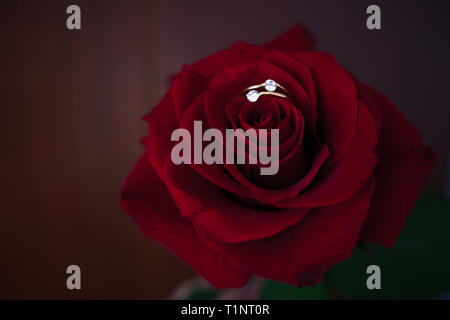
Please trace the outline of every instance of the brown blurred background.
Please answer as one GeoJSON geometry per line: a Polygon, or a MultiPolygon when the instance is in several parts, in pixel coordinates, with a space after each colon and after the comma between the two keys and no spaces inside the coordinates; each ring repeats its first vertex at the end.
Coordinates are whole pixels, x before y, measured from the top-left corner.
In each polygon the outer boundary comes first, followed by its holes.
{"type": "Polygon", "coordinates": [[[367,6],[373,2],[361,0],[210,1],[78,0],[0,1],[0,66],[0,298],[165,298],[183,280],[195,274],[156,243],[142,236],[134,222],[119,207],[119,193],[122,182],[143,150],[137,142],[147,131],[141,117],[152,108],[167,88],[168,80],[181,66],[230,45],[238,39],[258,44],[267,41],[299,21],[309,28],[319,40],[319,49],[333,53],[339,61],[359,78],[389,96],[422,132],[425,143],[432,146],[440,160],[431,173],[429,186],[449,193],[449,121],[450,117],[448,20],[445,1],[376,1],[382,12],[382,31],[368,31],[365,25],[367,6]],[[82,291],[66,289],[66,267],[72,264],[80,265],[82,272],[82,291]],[[81,7],[82,30],[70,31],[66,28],[66,7],[75,3],[81,7]]]}

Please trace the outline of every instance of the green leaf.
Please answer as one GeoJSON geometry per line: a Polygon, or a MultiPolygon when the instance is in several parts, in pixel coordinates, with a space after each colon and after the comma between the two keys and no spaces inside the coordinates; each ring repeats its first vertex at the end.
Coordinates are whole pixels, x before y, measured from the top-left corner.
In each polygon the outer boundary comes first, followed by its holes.
{"type": "Polygon", "coordinates": [[[209,290],[205,289],[201,290],[193,290],[190,294],[190,295],[185,298],[188,300],[210,300],[215,299],[218,294],[218,291],[214,289],[209,290]]]}
{"type": "Polygon", "coordinates": [[[326,276],[326,280],[335,294],[343,298],[382,299],[414,299],[433,298],[450,291],[450,204],[448,200],[438,193],[428,191],[424,191],[415,206],[407,221],[403,231],[392,249],[373,244],[366,244],[373,259],[372,263],[366,254],[360,249],[355,249],[351,258],[333,268],[326,276]],[[365,282],[369,276],[366,272],[366,267],[371,264],[377,264],[381,270],[381,290],[368,290],[365,282]]]}
{"type": "Polygon", "coordinates": [[[286,284],[273,281],[267,281],[265,284],[262,295],[262,299],[273,300],[317,300],[328,299],[328,295],[327,291],[323,282],[311,287],[306,286],[301,288],[299,288],[286,284]]]}

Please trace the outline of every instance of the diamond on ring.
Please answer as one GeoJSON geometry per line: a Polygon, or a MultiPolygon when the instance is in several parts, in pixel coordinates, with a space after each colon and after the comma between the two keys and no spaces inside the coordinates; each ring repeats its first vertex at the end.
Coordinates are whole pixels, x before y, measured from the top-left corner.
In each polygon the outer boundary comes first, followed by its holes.
{"type": "Polygon", "coordinates": [[[265,82],[249,86],[242,91],[238,96],[243,96],[245,93],[247,98],[249,102],[256,102],[259,98],[259,97],[263,95],[267,95],[274,96],[290,100],[287,90],[283,86],[271,79],[267,79],[265,82]],[[265,91],[260,91],[263,87],[265,91]]]}
{"type": "Polygon", "coordinates": [[[274,92],[277,88],[277,83],[273,80],[269,79],[265,81],[265,89],[270,92],[274,92]]]}
{"type": "Polygon", "coordinates": [[[256,90],[253,90],[249,91],[246,95],[246,96],[248,100],[248,101],[252,102],[256,102],[258,100],[259,96],[259,92],[256,90]]]}

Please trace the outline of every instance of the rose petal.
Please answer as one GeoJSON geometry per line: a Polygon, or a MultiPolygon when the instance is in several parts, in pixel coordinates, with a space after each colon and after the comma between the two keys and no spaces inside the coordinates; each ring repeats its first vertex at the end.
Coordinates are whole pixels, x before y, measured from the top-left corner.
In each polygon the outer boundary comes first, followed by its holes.
{"type": "MultiPolygon", "coordinates": [[[[250,190],[256,199],[262,203],[272,204],[270,198],[263,197],[255,191],[261,188],[272,190],[278,190],[285,189],[299,181],[306,173],[310,164],[310,160],[303,144],[303,134],[304,120],[298,110],[293,110],[294,134],[281,144],[279,150],[279,159],[270,164],[271,165],[278,164],[278,172],[274,175],[267,175],[263,176],[260,171],[262,167],[267,167],[268,165],[262,165],[260,162],[256,164],[244,164],[244,169],[245,177],[241,174],[235,165],[225,164],[227,171],[239,182],[250,190]],[[259,188],[252,188],[256,185],[259,188]]],[[[258,146],[259,151],[266,148],[271,153],[274,146],[267,147],[258,146]]],[[[249,144],[253,144],[250,140],[249,144]]]]}
{"type": "MultiPolygon", "coordinates": [[[[269,128],[263,127],[269,130],[272,129],[279,129],[279,140],[280,144],[284,144],[287,139],[296,140],[295,129],[295,117],[301,118],[302,125],[304,122],[302,115],[299,110],[293,110],[292,104],[287,100],[269,96],[263,96],[256,102],[249,102],[241,98],[234,99],[226,106],[225,110],[233,129],[240,129],[247,130],[251,128],[256,129],[253,125],[247,123],[247,118],[256,113],[266,110],[274,109],[272,118],[273,122],[269,128]],[[295,114],[294,111],[298,111],[295,114]]],[[[296,142],[292,140],[290,150],[294,144],[296,142]]],[[[303,131],[303,124],[300,129],[303,131]]],[[[268,131],[268,136],[270,136],[270,131],[268,131]]]]}
{"type": "Polygon", "coordinates": [[[144,117],[148,124],[148,137],[147,142],[149,159],[156,170],[160,175],[167,154],[170,154],[173,144],[171,141],[171,137],[173,130],[177,129],[178,125],[174,108],[171,91],[169,91],[161,100],[153,110],[144,117]]]}
{"type": "Polygon", "coordinates": [[[190,166],[182,165],[176,166],[168,159],[165,166],[164,180],[170,192],[182,215],[190,218],[200,229],[211,237],[219,241],[235,243],[264,238],[278,233],[301,220],[310,209],[290,209],[267,212],[252,208],[239,203],[232,197],[196,173],[190,166]]]}
{"type": "Polygon", "coordinates": [[[302,90],[298,92],[298,87],[287,87],[289,95],[292,90],[295,90],[297,95],[297,106],[305,118],[306,128],[306,132],[310,133],[314,133],[317,119],[316,99],[316,90],[314,80],[310,69],[302,62],[294,59],[288,55],[278,51],[272,51],[260,58],[277,67],[282,69],[299,83],[302,90]]]}
{"type": "Polygon", "coordinates": [[[327,159],[329,155],[329,149],[325,144],[313,161],[311,167],[308,172],[298,183],[280,190],[274,190],[262,188],[258,186],[246,178],[241,172],[231,165],[227,166],[227,170],[243,185],[252,193],[252,197],[260,203],[273,205],[287,208],[289,206],[280,205],[284,199],[290,199],[295,197],[306,188],[307,188],[327,159]]]}
{"type": "Polygon", "coordinates": [[[199,240],[190,222],[186,219],[181,217],[165,186],[148,162],[147,155],[143,155],[133,169],[129,177],[125,180],[121,196],[121,207],[135,219],[144,234],[164,245],[217,288],[242,287],[248,280],[250,275],[241,272],[232,265],[227,258],[206,246],[199,240]]]}
{"type": "MultiPolygon", "coordinates": [[[[204,163],[200,164],[195,164],[192,160],[191,167],[206,179],[210,181],[214,185],[218,186],[228,191],[243,197],[250,197],[250,192],[241,185],[232,179],[224,170],[222,165],[208,165],[204,163]]],[[[194,143],[194,121],[201,121],[203,132],[210,128],[204,112],[204,94],[202,94],[193,102],[189,109],[185,112],[182,120],[179,127],[186,129],[191,133],[191,144],[194,143]]],[[[194,150],[192,145],[190,150],[194,150]]]]}
{"type": "Polygon", "coordinates": [[[360,229],[367,215],[374,184],[373,179],[370,179],[365,187],[352,199],[334,206],[317,208],[312,211],[300,222],[291,228],[275,236],[257,241],[252,241],[239,244],[225,244],[204,236],[199,230],[198,235],[202,241],[231,259],[238,268],[261,277],[288,283],[297,286],[312,285],[320,281],[323,274],[327,272],[330,267],[350,257],[357,241],[360,229]]]}
{"type": "Polygon", "coordinates": [[[357,128],[350,146],[343,156],[328,170],[315,180],[306,191],[295,198],[281,201],[277,206],[284,207],[308,207],[327,206],[341,202],[351,198],[364,186],[372,174],[377,161],[377,157],[375,151],[378,139],[376,126],[373,118],[362,103],[359,107],[357,128]]]}
{"type": "Polygon", "coordinates": [[[369,105],[378,107],[384,117],[378,150],[379,162],[375,172],[376,186],[371,209],[360,236],[360,241],[376,242],[391,248],[403,227],[405,222],[423,188],[428,174],[436,158],[430,148],[422,146],[420,133],[397,108],[389,99],[364,84],[360,84],[360,90],[364,92],[365,102],[369,105]]]}
{"type": "Polygon", "coordinates": [[[171,91],[172,91],[172,95],[174,107],[178,122],[180,122],[185,111],[200,94],[205,91],[207,87],[209,82],[207,78],[198,73],[194,72],[192,68],[185,66],[175,77],[173,83],[171,91]]]}
{"type": "Polygon", "coordinates": [[[331,167],[335,161],[339,159],[347,150],[352,140],[356,125],[358,104],[356,87],[351,75],[342,67],[338,63],[331,54],[314,52],[315,53],[305,52],[289,54],[294,58],[305,63],[311,70],[316,83],[317,101],[317,110],[319,117],[317,127],[322,139],[329,146],[331,154],[326,166],[331,167]]]}

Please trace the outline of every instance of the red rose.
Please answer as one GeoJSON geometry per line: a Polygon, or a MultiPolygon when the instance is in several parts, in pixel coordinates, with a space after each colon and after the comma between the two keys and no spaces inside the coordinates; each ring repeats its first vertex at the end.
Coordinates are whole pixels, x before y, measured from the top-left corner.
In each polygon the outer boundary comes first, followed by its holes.
{"type": "Polygon", "coordinates": [[[183,68],[175,77],[171,88],[154,110],[145,117],[149,127],[147,150],[124,183],[121,205],[137,222],[145,234],[166,246],[217,288],[244,286],[252,274],[298,286],[316,284],[330,267],[349,257],[358,241],[374,242],[391,247],[399,234],[411,209],[422,188],[435,157],[430,149],[422,145],[420,133],[385,96],[357,80],[328,53],[313,52],[314,40],[303,28],[297,26],[263,47],[239,42],[231,47],[183,68]],[[204,164],[173,164],[170,156],[172,148],[171,134],[177,127],[192,131],[194,120],[202,121],[204,129],[249,128],[278,128],[280,133],[279,172],[271,176],[259,175],[258,165],[204,164]],[[243,89],[272,78],[285,87],[291,100],[269,95],[253,103],[238,95],[243,89]]]}

